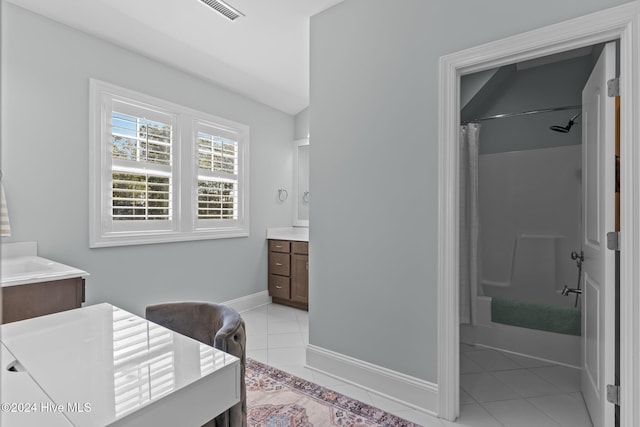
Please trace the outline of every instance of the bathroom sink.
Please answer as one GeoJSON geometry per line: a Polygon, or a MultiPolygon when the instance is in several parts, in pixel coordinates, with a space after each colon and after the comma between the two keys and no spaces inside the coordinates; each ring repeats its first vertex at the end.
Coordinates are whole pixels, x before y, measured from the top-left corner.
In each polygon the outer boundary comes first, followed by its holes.
{"type": "Polygon", "coordinates": [[[17,257],[3,258],[0,263],[0,281],[2,286],[9,286],[37,282],[56,280],[67,278],[83,276],[89,275],[84,271],[56,262],[37,256],[19,256],[17,257]]]}
{"type": "Polygon", "coordinates": [[[27,259],[17,258],[13,260],[3,261],[0,265],[0,269],[2,277],[19,275],[23,274],[38,273],[48,271],[52,269],[52,263],[37,259],[27,259]]]}

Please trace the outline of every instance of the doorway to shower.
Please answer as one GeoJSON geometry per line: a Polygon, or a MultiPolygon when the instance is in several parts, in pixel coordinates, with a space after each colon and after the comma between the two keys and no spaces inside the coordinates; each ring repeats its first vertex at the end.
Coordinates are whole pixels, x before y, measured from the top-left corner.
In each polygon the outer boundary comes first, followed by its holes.
{"type": "Polygon", "coordinates": [[[460,180],[463,199],[460,210],[460,299],[461,347],[460,364],[462,402],[477,402],[500,421],[508,423],[512,405],[520,405],[529,418],[538,416],[542,426],[550,417],[559,423],[590,424],[581,393],[584,389],[588,408],[596,420],[604,418],[599,395],[604,394],[599,382],[608,366],[597,364],[599,356],[613,335],[603,334],[609,324],[603,321],[608,289],[602,286],[606,257],[612,269],[613,252],[598,251],[602,246],[592,225],[601,218],[598,227],[613,229],[613,221],[598,209],[608,197],[613,206],[613,193],[604,194],[595,177],[604,172],[593,167],[603,165],[605,143],[613,147],[613,101],[605,96],[593,99],[593,86],[615,78],[615,43],[596,45],[465,76],[461,80],[461,120],[470,124],[461,126],[460,150],[463,161],[460,180]],[[595,115],[598,100],[603,100],[602,111],[610,110],[610,114],[595,115]],[[582,275],[585,248],[589,275],[582,275]],[[602,151],[593,150],[599,146],[600,135],[612,135],[602,142],[602,151]],[[553,409],[562,398],[565,402],[560,411],[553,409]],[[600,133],[598,122],[609,127],[600,133]],[[504,399],[510,399],[509,407],[499,402],[504,399]],[[608,60],[611,69],[603,69],[608,60]],[[596,280],[594,271],[602,273],[596,280]]]}
{"type": "MultiPolygon", "coordinates": [[[[620,300],[621,330],[620,372],[627,385],[621,395],[620,416],[623,424],[640,424],[640,415],[633,404],[640,381],[640,375],[634,367],[634,360],[638,358],[639,326],[631,320],[635,318],[633,307],[640,302],[640,296],[632,286],[640,274],[634,266],[634,260],[638,255],[633,252],[640,240],[633,230],[640,227],[640,209],[633,193],[640,180],[634,181],[636,165],[640,163],[640,152],[632,142],[640,133],[633,120],[640,104],[639,94],[631,89],[639,84],[638,55],[640,40],[636,37],[640,5],[636,2],[582,17],[496,42],[441,57],[440,135],[439,210],[439,314],[438,382],[440,397],[439,413],[442,418],[455,419],[459,413],[459,248],[459,219],[460,195],[458,184],[460,154],[457,145],[460,121],[459,85],[461,76],[501,66],[551,55],[616,39],[620,40],[621,109],[620,116],[620,182],[625,191],[621,202],[620,233],[620,300]]],[[[605,415],[601,425],[614,425],[613,408],[603,404],[605,415]]],[[[615,381],[602,370],[597,380],[600,390],[615,381]]],[[[601,248],[606,244],[608,230],[599,224],[597,241],[601,248]]],[[[615,312],[615,304],[613,310],[607,309],[601,320],[609,319],[615,312]]],[[[604,157],[592,156],[590,162],[603,162],[604,157]]],[[[601,202],[602,198],[591,206],[612,206],[601,202]]],[[[605,286],[612,286],[614,279],[604,279],[605,286]]],[[[596,277],[598,272],[585,272],[585,276],[596,277]]],[[[613,299],[608,297],[604,306],[609,306],[613,299]]],[[[602,353],[598,356],[602,361],[608,354],[602,353]]],[[[612,188],[602,184],[607,193],[612,188]]],[[[599,346],[609,351],[614,347],[599,346]]],[[[601,183],[599,173],[595,182],[601,183]]],[[[599,334],[605,331],[599,325],[599,334]]],[[[604,366],[613,366],[612,361],[604,366]]],[[[602,391],[598,397],[604,399],[602,391]]]]}

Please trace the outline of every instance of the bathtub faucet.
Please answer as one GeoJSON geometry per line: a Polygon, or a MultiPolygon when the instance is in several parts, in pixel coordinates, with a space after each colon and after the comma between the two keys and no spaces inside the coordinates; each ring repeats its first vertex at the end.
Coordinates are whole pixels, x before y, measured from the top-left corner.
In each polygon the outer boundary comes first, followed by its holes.
{"type": "Polygon", "coordinates": [[[580,294],[582,293],[582,290],[578,288],[568,288],[565,284],[564,288],[561,293],[562,293],[563,296],[567,296],[571,293],[580,294]]]}

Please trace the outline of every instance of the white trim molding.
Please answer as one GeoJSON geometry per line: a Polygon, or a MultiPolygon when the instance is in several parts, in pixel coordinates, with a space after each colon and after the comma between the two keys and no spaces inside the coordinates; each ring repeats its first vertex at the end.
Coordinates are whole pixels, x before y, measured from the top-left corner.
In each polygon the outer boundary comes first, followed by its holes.
{"type": "Polygon", "coordinates": [[[260,292],[237,298],[237,299],[230,300],[222,303],[234,309],[240,313],[254,309],[265,305],[271,303],[271,298],[268,294],[268,289],[260,292]]]}
{"type": "Polygon", "coordinates": [[[441,57],[439,84],[439,169],[438,200],[439,205],[438,250],[438,383],[439,396],[438,416],[453,421],[459,414],[459,332],[458,241],[459,199],[458,182],[459,164],[458,133],[460,121],[459,85],[461,76],[501,66],[614,40],[620,41],[621,131],[621,217],[620,286],[621,346],[620,354],[621,378],[621,426],[640,426],[640,377],[640,311],[633,308],[640,307],[640,239],[640,136],[640,30],[640,1],[636,1],[441,57]]]}
{"type": "Polygon", "coordinates": [[[90,101],[89,176],[89,247],[93,248],[226,238],[247,237],[250,231],[249,203],[250,137],[249,126],[126,88],[91,78],[89,82],[90,101]],[[203,137],[227,140],[225,146],[234,147],[225,154],[233,163],[232,171],[213,166],[199,167],[197,160],[201,152],[200,142],[203,137]],[[210,210],[208,196],[200,193],[211,186],[233,184],[233,189],[224,188],[223,192],[232,194],[232,208],[227,208],[226,218],[213,218],[201,212],[210,210]],[[145,156],[146,151],[130,142],[140,139],[138,133],[147,127],[163,133],[162,140],[151,143],[157,148],[147,150],[166,156],[161,162],[145,156]],[[114,137],[127,142],[120,155],[113,156],[114,137]],[[131,205],[131,192],[138,193],[138,202],[143,201],[142,209],[131,205]],[[148,191],[160,185],[165,197],[149,196],[148,191]],[[134,182],[142,187],[133,191],[130,186],[134,182]],[[152,205],[159,202],[167,203],[159,208],[152,205]],[[159,123],[151,126],[144,120],[150,120],[159,123]],[[114,177],[114,173],[120,175],[121,185],[114,177]],[[154,184],[151,177],[163,180],[154,184]],[[160,214],[147,212],[161,209],[160,214]],[[115,200],[119,200],[123,203],[116,207],[115,200]],[[142,213],[132,215],[134,210],[142,213]],[[132,175],[136,178],[123,178],[132,175]]]}
{"type": "Polygon", "coordinates": [[[438,400],[438,386],[430,382],[404,374],[310,344],[306,350],[306,367],[313,370],[339,379],[378,394],[432,416],[437,416],[438,400]]]}

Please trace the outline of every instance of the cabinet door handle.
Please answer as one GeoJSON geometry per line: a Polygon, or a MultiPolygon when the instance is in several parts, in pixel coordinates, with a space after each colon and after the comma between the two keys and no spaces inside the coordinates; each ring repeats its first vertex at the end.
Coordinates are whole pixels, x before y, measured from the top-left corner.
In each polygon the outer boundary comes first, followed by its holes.
{"type": "Polygon", "coordinates": [[[274,264],[277,266],[283,266],[284,264],[277,262],[274,264]]]}
{"type": "Polygon", "coordinates": [[[309,262],[306,262],[306,269],[308,272],[309,268],[309,262]]]}
{"type": "Polygon", "coordinates": [[[284,246],[280,245],[276,245],[275,248],[281,248],[284,246]]]}
{"type": "Polygon", "coordinates": [[[275,286],[276,289],[281,289],[284,287],[280,286],[275,286]]]}

